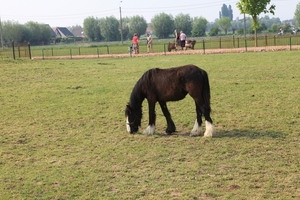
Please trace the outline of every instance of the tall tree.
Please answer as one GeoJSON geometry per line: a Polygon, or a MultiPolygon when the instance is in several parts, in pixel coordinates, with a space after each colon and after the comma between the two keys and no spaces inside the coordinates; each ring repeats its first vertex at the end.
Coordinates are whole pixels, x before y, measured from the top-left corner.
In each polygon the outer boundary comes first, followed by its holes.
{"type": "Polygon", "coordinates": [[[51,36],[51,31],[49,26],[44,24],[40,24],[36,22],[30,21],[31,22],[27,22],[25,25],[30,31],[30,35],[29,42],[33,44],[38,44],[42,43],[44,44],[48,44],[51,36]]]}
{"type": "Polygon", "coordinates": [[[218,24],[221,28],[221,29],[225,30],[224,31],[226,35],[228,30],[231,26],[231,21],[229,17],[222,17],[222,18],[218,20],[218,24]]]}
{"type": "Polygon", "coordinates": [[[221,11],[219,13],[219,19],[223,18],[224,17],[228,17],[230,20],[231,22],[233,19],[233,12],[230,4],[227,8],[227,5],[225,4],[223,4],[222,8],[221,6],[221,11]]]}
{"type": "Polygon", "coordinates": [[[99,41],[104,38],[101,35],[100,28],[99,19],[93,17],[89,17],[85,19],[84,18],[83,27],[85,36],[91,41],[99,41]]]}
{"type": "Polygon", "coordinates": [[[224,17],[229,17],[229,14],[228,9],[226,4],[223,4],[222,8],[221,6],[221,18],[224,17]]]}
{"type": "Polygon", "coordinates": [[[294,13],[294,19],[296,23],[297,27],[300,27],[300,3],[298,3],[296,7],[296,9],[294,13]]]}
{"type": "Polygon", "coordinates": [[[264,13],[270,13],[274,15],[275,7],[275,5],[271,5],[268,9],[267,6],[271,0],[241,0],[236,4],[238,9],[239,9],[241,14],[249,14],[252,18],[252,26],[254,31],[255,37],[255,46],[257,46],[257,30],[259,27],[259,19],[258,21],[259,14],[264,13]]]}
{"type": "Polygon", "coordinates": [[[137,15],[138,16],[134,16],[130,18],[129,25],[129,33],[132,37],[135,32],[136,34],[137,32],[138,36],[143,35],[146,33],[147,25],[147,23],[145,19],[144,18],[144,17],[137,15]]]}
{"type": "Polygon", "coordinates": [[[151,27],[153,30],[155,35],[160,38],[165,38],[169,37],[169,35],[173,33],[174,29],[174,20],[172,16],[165,13],[159,13],[161,14],[156,14],[151,20],[151,27]]]}
{"type": "Polygon", "coordinates": [[[117,17],[111,16],[109,17],[108,17],[100,19],[100,28],[101,34],[105,39],[107,41],[116,41],[120,39],[119,28],[119,20],[115,18],[117,17]]]}
{"type": "Polygon", "coordinates": [[[16,42],[21,42],[26,41],[26,38],[24,38],[24,32],[26,32],[26,27],[23,25],[17,22],[13,21],[6,21],[2,22],[2,32],[4,40],[4,41],[9,42],[15,41],[16,42]]]}
{"type": "Polygon", "coordinates": [[[197,37],[205,36],[206,34],[206,30],[208,21],[203,17],[196,17],[196,19],[195,17],[193,21],[192,32],[192,36],[197,37]]]}
{"type": "Polygon", "coordinates": [[[122,18],[122,29],[123,39],[126,40],[131,39],[132,35],[129,34],[129,26],[130,18],[128,17],[124,17],[126,18],[122,18]]]}
{"type": "Polygon", "coordinates": [[[192,23],[193,21],[189,14],[183,14],[181,13],[176,16],[174,21],[175,29],[179,31],[183,31],[187,36],[190,36],[191,35],[192,27],[192,23]]]}

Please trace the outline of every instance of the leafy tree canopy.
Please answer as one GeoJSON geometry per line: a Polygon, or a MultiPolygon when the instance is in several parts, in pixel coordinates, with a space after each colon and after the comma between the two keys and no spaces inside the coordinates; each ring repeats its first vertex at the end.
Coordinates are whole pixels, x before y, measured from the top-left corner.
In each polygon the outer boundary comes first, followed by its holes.
{"type": "Polygon", "coordinates": [[[169,15],[165,13],[161,13],[154,16],[151,21],[151,26],[155,34],[158,38],[166,38],[171,34],[173,33],[174,29],[174,20],[172,15],[169,15]]]}
{"type": "Polygon", "coordinates": [[[241,0],[236,4],[238,9],[240,10],[241,14],[249,14],[252,18],[252,23],[253,29],[255,33],[255,46],[257,46],[257,31],[255,31],[259,28],[259,24],[258,17],[261,13],[270,13],[274,15],[275,7],[275,5],[271,5],[268,9],[267,6],[271,0],[241,0]]]}
{"type": "Polygon", "coordinates": [[[295,10],[294,15],[294,19],[296,23],[297,27],[300,27],[300,3],[298,3],[295,10]]]}
{"type": "Polygon", "coordinates": [[[206,30],[208,21],[203,17],[196,17],[196,19],[195,17],[193,21],[192,32],[192,36],[197,37],[205,36],[206,34],[206,30]]]}
{"type": "Polygon", "coordinates": [[[116,41],[120,39],[119,24],[119,20],[118,20],[113,16],[109,16],[111,17],[101,18],[99,22],[100,22],[100,30],[101,34],[105,39],[107,41],[116,41]]]}
{"type": "Polygon", "coordinates": [[[181,13],[176,16],[174,21],[175,29],[179,31],[183,31],[187,36],[190,36],[192,31],[192,24],[193,20],[190,16],[189,14],[183,14],[181,13]]]}
{"type": "Polygon", "coordinates": [[[99,41],[103,38],[100,32],[100,24],[99,19],[93,17],[89,17],[85,19],[84,18],[83,27],[85,36],[91,41],[99,41]]]}
{"type": "Polygon", "coordinates": [[[139,35],[137,36],[144,35],[147,27],[147,23],[143,16],[136,15],[138,16],[134,16],[130,18],[129,23],[129,33],[131,36],[132,37],[134,33],[136,33],[139,35]]]}
{"type": "Polygon", "coordinates": [[[229,17],[224,17],[218,20],[218,24],[221,28],[222,29],[224,30],[225,34],[227,34],[227,30],[231,27],[231,21],[229,17]]]}

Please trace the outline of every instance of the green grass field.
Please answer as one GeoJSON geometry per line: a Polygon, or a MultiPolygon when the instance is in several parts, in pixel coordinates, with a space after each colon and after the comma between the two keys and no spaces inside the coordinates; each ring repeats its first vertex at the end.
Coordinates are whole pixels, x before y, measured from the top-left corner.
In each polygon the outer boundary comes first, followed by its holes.
{"type": "MultiPolygon", "coordinates": [[[[287,52],[270,52],[206,55],[182,55],[147,57],[86,59],[78,60],[0,60],[0,199],[6,199],[238,199],[300,199],[300,193],[300,97],[300,82],[299,53],[294,51],[287,52]],[[167,136],[163,133],[167,124],[157,104],[157,132],[152,137],[141,134],[132,135],[126,132],[124,110],[134,84],[145,71],[154,67],[166,68],[192,63],[204,69],[209,73],[212,101],[212,115],[218,134],[215,138],[189,137],[187,133],[193,128],[196,115],[193,99],[188,96],[184,100],[177,102],[170,102],[168,106],[178,131],[177,135],[167,136]]],[[[143,105],[144,115],[140,131],[146,128],[148,119],[146,100],[143,105]]]]}

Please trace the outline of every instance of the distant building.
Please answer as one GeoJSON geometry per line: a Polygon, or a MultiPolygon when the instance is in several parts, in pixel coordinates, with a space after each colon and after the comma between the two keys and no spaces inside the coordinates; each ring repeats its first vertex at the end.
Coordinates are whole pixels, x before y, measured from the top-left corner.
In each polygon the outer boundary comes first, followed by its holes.
{"type": "Polygon", "coordinates": [[[54,27],[56,28],[52,28],[52,29],[56,35],[56,37],[66,38],[73,37],[75,36],[65,27],[54,27]]]}
{"type": "Polygon", "coordinates": [[[83,33],[83,28],[79,27],[77,27],[72,30],[72,34],[76,37],[80,37],[85,38],[84,31],[83,33]]]}

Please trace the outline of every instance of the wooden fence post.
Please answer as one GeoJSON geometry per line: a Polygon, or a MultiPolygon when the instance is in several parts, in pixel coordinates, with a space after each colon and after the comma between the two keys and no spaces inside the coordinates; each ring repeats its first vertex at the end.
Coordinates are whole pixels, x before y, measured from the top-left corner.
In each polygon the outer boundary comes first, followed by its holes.
{"type": "Polygon", "coordinates": [[[13,55],[13,59],[15,60],[15,54],[14,41],[12,41],[12,49],[13,53],[12,51],[13,55]]]}
{"type": "Polygon", "coordinates": [[[205,42],[203,38],[203,49],[205,55],[205,42]]]}
{"type": "Polygon", "coordinates": [[[28,46],[29,58],[32,59],[31,54],[30,42],[29,44],[28,42],[28,46]]]}

